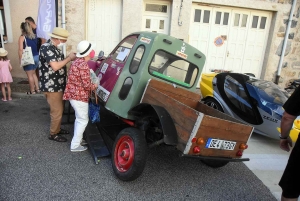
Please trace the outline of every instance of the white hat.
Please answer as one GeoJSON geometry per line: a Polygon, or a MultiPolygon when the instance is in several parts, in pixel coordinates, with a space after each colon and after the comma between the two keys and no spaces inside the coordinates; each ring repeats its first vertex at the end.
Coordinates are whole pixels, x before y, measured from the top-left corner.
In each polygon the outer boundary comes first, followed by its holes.
{"type": "Polygon", "coordinates": [[[48,35],[54,38],[60,39],[67,40],[68,36],[69,36],[69,32],[65,29],[60,27],[55,27],[52,32],[53,33],[48,33],[48,35]]]}
{"type": "Polygon", "coordinates": [[[76,57],[84,57],[86,56],[94,49],[95,45],[96,44],[91,44],[90,42],[83,40],[85,41],[81,41],[77,46],[77,52],[76,57]]]}
{"type": "Polygon", "coordinates": [[[8,53],[4,48],[0,48],[0,56],[6,56],[8,53]]]}

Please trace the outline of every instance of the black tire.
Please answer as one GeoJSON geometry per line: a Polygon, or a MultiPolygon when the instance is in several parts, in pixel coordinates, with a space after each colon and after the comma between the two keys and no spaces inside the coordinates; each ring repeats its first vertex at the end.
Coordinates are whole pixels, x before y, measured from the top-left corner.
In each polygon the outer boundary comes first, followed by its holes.
{"type": "Polygon", "coordinates": [[[222,107],[218,102],[217,100],[216,102],[216,100],[212,98],[209,98],[205,100],[204,103],[204,104],[208,105],[208,106],[213,108],[219,111],[224,112],[222,107]]]}
{"type": "Polygon", "coordinates": [[[224,166],[228,164],[230,162],[228,161],[220,160],[216,160],[202,159],[201,161],[208,166],[214,168],[219,168],[224,166]]]}
{"type": "Polygon", "coordinates": [[[115,174],[120,180],[125,181],[130,181],[134,180],[140,176],[144,170],[147,158],[147,145],[145,139],[145,137],[141,131],[135,128],[130,127],[122,130],[118,135],[114,143],[112,153],[112,167],[115,174]]]}

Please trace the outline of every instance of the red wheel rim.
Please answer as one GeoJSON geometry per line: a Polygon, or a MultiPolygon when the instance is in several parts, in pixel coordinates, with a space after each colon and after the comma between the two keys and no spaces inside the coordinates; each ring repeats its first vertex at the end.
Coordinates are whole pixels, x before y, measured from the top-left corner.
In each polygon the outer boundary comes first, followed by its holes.
{"type": "Polygon", "coordinates": [[[124,136],[122,136],[118,141],[115,148],[114,155],[114,162],[117,169],[121,172],[125,172],[129,170],[132,165],[134,158],[134,144],[133,140],[130,136],[126,135],[124,136]]]}

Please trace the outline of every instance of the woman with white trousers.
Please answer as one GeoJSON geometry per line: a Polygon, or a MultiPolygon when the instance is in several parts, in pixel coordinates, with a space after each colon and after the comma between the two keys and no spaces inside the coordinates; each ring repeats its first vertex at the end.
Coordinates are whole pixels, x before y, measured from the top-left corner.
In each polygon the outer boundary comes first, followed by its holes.
{"type": "Polygon", "coordinates": [[[94,45],[87,41],[81,41],[77,47],[77,51],[76,58],[71,65],[68,75],[68,78],[66,88],[63,97],[64,100],[69,100],[75,112],[74,135],[72,140],[70,149],[72,152],[76,152],[88,150],[86,146],[82,146],[81,143],[85,129],[87,125],[89,120],[88,113],[88,103],[89,99],[90,91],[96,89],[97,85],[92,83],[90,76],[90,70],[87,61],[88,61],[95,56],[94,45]]]}

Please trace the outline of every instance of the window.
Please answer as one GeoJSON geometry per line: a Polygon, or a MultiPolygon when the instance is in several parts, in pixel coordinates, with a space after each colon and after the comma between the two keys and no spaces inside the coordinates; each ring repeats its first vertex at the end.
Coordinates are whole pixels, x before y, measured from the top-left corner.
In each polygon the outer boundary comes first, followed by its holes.
{"type": "Polygon", "coordinates": [[[261,17],[260,28],[261,29],[265,29],[266,22],[267,18],[265,17],[261,17]]]}
{"type": "Polygon", "coordinates": [[[135,43],[136,39],[137,41],[137,36],[129,36],[131,37],[127,37],[118,47],[112,54],[112,59],[117,61],[120,62],[124,62],[126,61],[129,54],[131,50],[131,49],[135,43]]]}
{"type": "Polygon", "coordinates": [[[225,78],[224,86],[224,90],[226,95],[228,99],[236,109],[236,111],[239,111],[239,115],[242,119],[243,116],[254,117],[256,117],[255,116],[254,112],[250,103],[250,101],[245,91],[245,88],[236,80],[232,77],[228,75],[225,78]]]}
{"type": "Polygon", "coordinates": [[[150,28],[151,23],[151,19],[146,19],[146,27],[144,28],[150,28]]]}
{"type": "Polygon", "coordinates": [[[210,11],[206,10],[204,12],[204,16],[203,23],[209,23],[210,15],[210,11]]]}
{"type": "Polygon", "coordinates": [[[119,93],[119,97],[121,100],[125,100],[127,98],[127,94],[128,95],[130,90],[133,83],[133,81],[131,77],[127,77],[124,82],[121,88],[119,93]]]}
{"type": "Polygon", "coordinates": [[[149,4],[146,4],[146,6],[145,11],[156,12],[167,13],[167,5],[150,4],[149,4]]]}
{"type": "Polygon", "coordinates": [[[221,20],[221,14],[223,13],[219,12],[216,12],[216,15],[215,24],[220,24],[221,20]]]}
{"type": "Polygon", "coordinates": [[[143,46],[139,46],[136,51],[134,56],[130,64],[129,69],[129,70],[131,74],[135,74],[137,72],[141,61],[145,50],[145,47],[143,46]]]}
{"type": "Polygon", "coordinates": [[[257,28],[258,22],[258,18],[260,17],[256,16],[253,16],[252,27],[253,28],[257,28]]]}
{"type": "Polygon", "coordinates": [[[195,83],[198,71],[198,69],[195,65],[190,63],[186,61],[181,58],[166,52],[160,50],[156,52],[156,53],[152,59],[149,69],[150,74],[173,83],[178,84],[185,87],[192,87],[195,83]]]}
{"type": "Polygon", "coordinates": [[[228,25],[229,13],[224,13],[223,25],[228,25]]]}
{"type": "Polygon", "coordinates": [[[240,16],[241,15],[236,13],[235,15],[234,22],[234,26],[239,26],[240,16]]]}
{"type": "Polygon", "coordinates": [[[164,29],[164,20],[160,20],[159,27],[159,29],[164,29]]]}
{"type": "Polygon", "coordinates": [[[243,14],[242,20],[241,27],[246,27],[247,23],[247,21],[248,15],[243,14]]]}
{"type": "Polygon", "coordinates": [[[200,22],[201,20],[201,10],[195,9],[194,23],[195,22],[200,22]]]}

